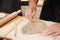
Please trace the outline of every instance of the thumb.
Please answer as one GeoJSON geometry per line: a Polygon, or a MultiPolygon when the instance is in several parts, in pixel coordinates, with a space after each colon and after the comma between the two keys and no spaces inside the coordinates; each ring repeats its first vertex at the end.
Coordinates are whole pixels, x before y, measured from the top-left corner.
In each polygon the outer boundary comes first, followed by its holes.
{"type": "Polygon", "coordinates": [[[33,12],[31,15],[31,17],[34,17],[36,14],[36,12],[33,12]]]}

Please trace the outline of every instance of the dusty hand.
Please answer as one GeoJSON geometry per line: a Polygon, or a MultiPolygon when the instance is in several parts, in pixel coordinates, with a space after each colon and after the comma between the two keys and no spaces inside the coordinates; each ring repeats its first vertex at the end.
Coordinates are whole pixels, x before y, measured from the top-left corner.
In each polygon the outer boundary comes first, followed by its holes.
{"type": "Polygon", "coordinates": [[[60,23],[58,23],[53,25],[52,25],[47,28],[43,31],[42,32],[41,34],[47,36],[54,36],[52,37],[60,35],[60,23]]]}
{"type": "Polygon", "coordinates": [[[28,7],[27,9],[26,7],[25,13],[25,17],[29,19],[32,19],[36,13],[36,8],[32,8],[28,7]]]}

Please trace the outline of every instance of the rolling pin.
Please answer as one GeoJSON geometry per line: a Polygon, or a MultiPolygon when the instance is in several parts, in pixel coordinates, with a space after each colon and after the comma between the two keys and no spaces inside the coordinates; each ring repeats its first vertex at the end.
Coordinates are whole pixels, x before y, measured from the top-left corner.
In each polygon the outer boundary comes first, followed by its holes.
{"type": "Polygon", "coordinates": [[[21,10],[17,10],[19,11],[14,12],[8,16],[1,20],[0,21],[0,27],[9,21],[14,18],[20,13],[21,13],[21,10]]]}

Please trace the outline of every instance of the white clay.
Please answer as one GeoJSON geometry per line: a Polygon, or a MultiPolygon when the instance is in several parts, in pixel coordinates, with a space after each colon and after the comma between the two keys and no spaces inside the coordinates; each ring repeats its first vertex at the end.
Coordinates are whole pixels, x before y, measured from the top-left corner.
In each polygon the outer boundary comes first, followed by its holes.
{"type": "Polygon", "coordinates": [[[22,28],[23,35],[24,34],[34,34],[39,33],[46,28],[46,27],[45,23],[39,20],[33,19],[33,20],[22,28]]]}

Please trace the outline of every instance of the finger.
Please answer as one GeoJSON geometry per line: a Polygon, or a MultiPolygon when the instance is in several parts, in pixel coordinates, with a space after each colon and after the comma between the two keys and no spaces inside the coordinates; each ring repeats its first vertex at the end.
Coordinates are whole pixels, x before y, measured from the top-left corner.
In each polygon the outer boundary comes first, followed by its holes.
{"type": "Polygon", "coordinates": [[[25,13],[25,17],[28,18],[29,17],[27,13],[25,13]]]}
{"type": "Polygon", "coordinates": [[[45,36],[49,36],[57,32],[53,31],[49,31],[51,32],[47,32],[45,35],[45,36]]]}
{"type": "Polygon", "coordinates": [[[31,11],[29,14],[29,19],[32,19],[32,15],[31,17],[32,13],[31,11]]]}
{"type": "Polygon", "coordinates": [[[31,15],[29,15],[29,19],[32,20],[33,19],[31,15]]]}
{"type": "Polygon", "coordinates": [[[43,35],[47,34],[47,33],[51,31],[47,28],[45,29],[40,33],[43,35]]]}
{"type": "Polygon", "coordinates": [[[47,36],[48,36],[56,32],[55,30],[52,30],[49,28],[45,29],[41,34],[47,36]]]}
{"type": "Polygon", "coordinates": [[[56,33],[50,35],[53,37],[60,35],[56,32],[56,33]]]}
{"type": "Polygon", "coordinates": [[[25,16],[26,18],[31,20],[33,18],[29,15],[31,14],[29,14],[25,16]]]}
{"type": "Polygon", "coordinates": [[[26,8],[24,16],[27,17],[28,15],[27,9],[26,8]]]}
{"type": "Polygon", "coordinates": [[[32,16],[32,20],[35,16],[35,13],[32,13],[31,18],[32,16]]]}
{"type": "Polygon", "coordinates": [[[34,17],[36,13],[36,11],[34,9],[31,16],[34,17]]]}

